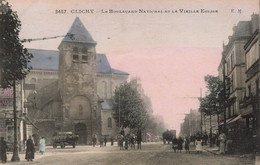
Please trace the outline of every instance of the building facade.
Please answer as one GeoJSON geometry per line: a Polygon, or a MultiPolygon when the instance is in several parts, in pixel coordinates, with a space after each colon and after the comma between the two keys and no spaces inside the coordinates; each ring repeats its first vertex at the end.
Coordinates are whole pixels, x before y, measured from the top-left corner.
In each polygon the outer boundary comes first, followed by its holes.
{"type": "Polygon", "coordinates": [[[46,136],[47,143],[51,144],[51,137],[56,133],[60,131],[70,131],[79,135],[79,144],[90,144],[93,135],[110,137],[115,136],[118,131],[113,116],[113,108],[112,99],[115,88],[128,79],[128,73],[112,68],[111,67],[105,54],[96,54],[96,43],[91,36],[77,16],[68,33],[74,36],[67,36],[63,39],[58,48],[60,51],[29,49],[34,56],[30,64],[33,68],[24,81],[25,91],[25,97],[27,100],[27,109],[29,122],[27,124],[33,124],[33,130],[30,134],[37,136],[46,136]]]}
{"type": "MultiPolygon", "coordinates": [[[[233,34],[229,37],[229,41],[227,45],[223,45],[222,59],[220,64],[218,68],[219,73],[219,77],[225,82],[226,94],[226,98],[227,100],[225,106],[226,107],[225,111],[221,114],[222,126],[224,129],[223,123],[224,119],[224,112],[226,118],[226,131],[228,138],[232,140],[236,144],[243,144],[242,141],[252,141],[253,134],[249,132],[254,128],[256,128],[256,117],[253,113],[255,104],[252,101],[257,92],[259,84],[257,80],[258,79],[257,64],[257,58],[259,58],[259,44],[258,37],[259,21],[259,17],[257,14],[253,14],[250,21],[240,21],[237,25],[233,27],[233,34]]],[[[241,151],[246,151],[245,146],[250,145],[248,144],[243,145],[237,145],[237,149],[241,151]]]]}

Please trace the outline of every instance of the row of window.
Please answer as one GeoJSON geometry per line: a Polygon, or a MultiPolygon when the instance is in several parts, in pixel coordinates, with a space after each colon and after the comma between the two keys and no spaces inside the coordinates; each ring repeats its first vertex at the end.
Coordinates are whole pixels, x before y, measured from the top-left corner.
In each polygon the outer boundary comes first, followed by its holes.
{"type": "Polygon", "coordinates": [[[81,55],[81,56],[77,54],[74,54],[73,57],[73,62],[77,63],[76,62],[88,63],[88,56],[86,55],[81,55]]]}

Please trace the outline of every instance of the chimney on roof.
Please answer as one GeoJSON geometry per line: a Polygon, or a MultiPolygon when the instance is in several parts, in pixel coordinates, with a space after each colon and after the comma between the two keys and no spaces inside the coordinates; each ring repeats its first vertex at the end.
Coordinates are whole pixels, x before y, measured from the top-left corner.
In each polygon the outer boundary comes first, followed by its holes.
{"type": "Polygon", "coordinates": [[[232,29],[233,29],[233,33],[235,36],[235,34],[237,30],[237,26],[235,24],[232,29]]]}

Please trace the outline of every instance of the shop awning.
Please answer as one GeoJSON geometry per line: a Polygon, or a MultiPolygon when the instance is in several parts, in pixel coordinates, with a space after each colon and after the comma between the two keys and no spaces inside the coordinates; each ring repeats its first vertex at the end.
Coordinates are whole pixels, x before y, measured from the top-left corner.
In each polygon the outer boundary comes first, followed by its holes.
{"type": "Polygon", "coordinates": [[[242,117],[241,114],[239,115],[229,122],[230,123],[234,122],[238,120],[242,117]]]}
{"type": "MultiPolygon", "coordinates": [[[[224,123],[224,121],[220,122],[219,124],[217,123],[213,125],[213,127],[217,127],[223,125],[224,123]]],[[[231,120],[235,118],[230,118],[226,120],[226,124],[230,123],[231,120]]]]}

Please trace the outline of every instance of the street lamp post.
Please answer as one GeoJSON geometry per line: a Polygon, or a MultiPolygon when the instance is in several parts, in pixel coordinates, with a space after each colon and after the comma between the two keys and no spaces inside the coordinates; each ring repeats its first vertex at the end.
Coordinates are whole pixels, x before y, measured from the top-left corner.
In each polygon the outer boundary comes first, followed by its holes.
{"type": "Polygon", "coordinates": [[[223,128],[222,132],[223,130],[223,133],[226,133],[226,85],[225,78],[226,80],[225,75],[225,60],[223,60],[223,99],[224,97],[223,105],[224,121],[223,128]]]}
{"type": "MultiPolygon", "coordinates": [[[[203,125],[202,121],[203,123],[202,119],[203,120],[202,118],[204,117],[202,117],[203,115],[201,110],[201,136],[203,133],[203,127],[202,129],[203,125]]],[[[200,87],[200,100],[202,97],[202,89],[200,87]]],[[[204,124],[205,124],[205,123],[204,122],[204,124]]]]}
{"type": "Polygon", "coordinates": [[[120,94],[119,97],[119,104],[118,108],[119,114],[119,132],[121,127],[120,118],[120,94]]]}
{"type": "Polygon", "coordinates": [[[13,80],[13,110],[14,126],[14,146],[13,155],[11,161],[15,162],[20,161],[19,155],[18,152],[18,146],[17,131],[17,121],[16,108],[17,110],[16,105],[16,82],[17,81],[13,80]]]}

